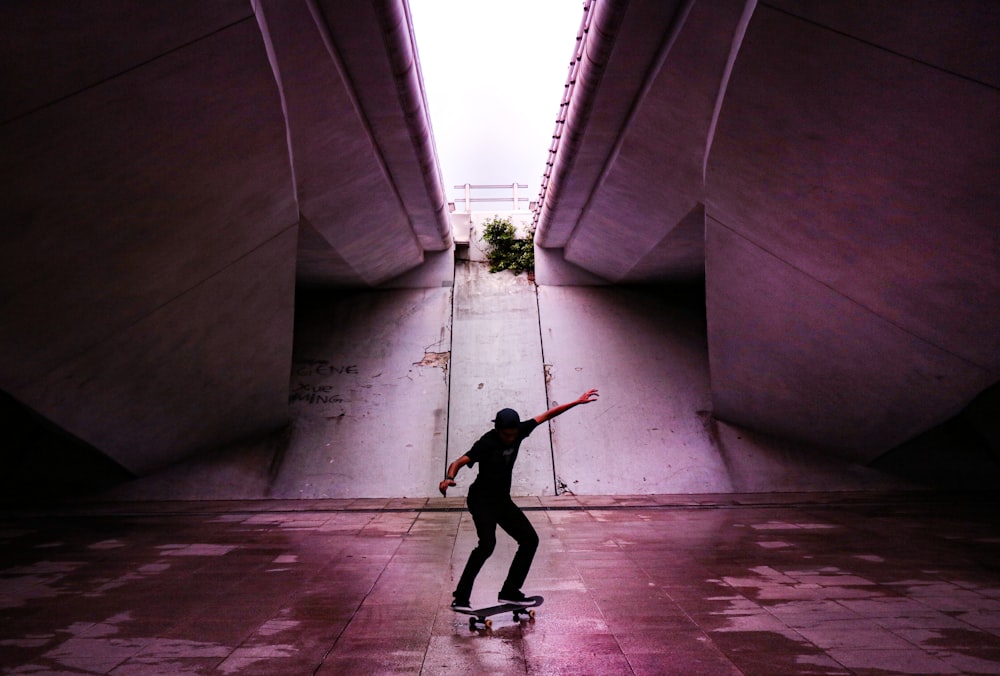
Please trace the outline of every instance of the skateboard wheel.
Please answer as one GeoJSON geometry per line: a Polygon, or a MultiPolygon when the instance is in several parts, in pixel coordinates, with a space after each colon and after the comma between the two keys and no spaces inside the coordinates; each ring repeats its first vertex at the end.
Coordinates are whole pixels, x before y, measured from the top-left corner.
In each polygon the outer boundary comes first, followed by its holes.
{"type": "Polygon", "coordinates": [[[484,623],[485,628],[489,629],[490,628],[491,628],[493,623],[491,619],[486,619],[484,623]]]}
{"type": "Polygon", "coordinates": [[[528,611],[528,616],[533,619],[535,617],[535,613],[536,614],[534,609],[532,609],[528,611]]]}

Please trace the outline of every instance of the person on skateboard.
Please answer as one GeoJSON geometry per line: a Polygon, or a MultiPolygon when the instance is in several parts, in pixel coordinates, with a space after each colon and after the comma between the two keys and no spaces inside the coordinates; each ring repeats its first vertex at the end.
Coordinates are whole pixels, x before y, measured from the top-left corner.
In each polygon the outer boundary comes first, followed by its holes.
{"type": "Polygon", "coordinates": [[[452,608],[470,610],[470,597],[475,579],[484,564],[494,551],[496,540],[496,527],[499,526],[517,542],[518,548],[512,561],[506,580],[498,595],[498,602],[528,605],[532,603],[522,592],[521,588],[528,574],[539,540],[529,520],[511,498],[512,471],[521,442],[540,424],[553,418],[578,405],[595,402],[599,395],[597,389],[591,389],[572,402],[557,406],[528,420],[521,421],[517,412],[509,408],[499,410],[494,420],[494,428],[483,435],[466,454],[452,462],[439,486],[440,494],[445,495],[448,488],[456,485],[455,478],[459,470],[465,466],[480,465],[478,476],[469,488],[467,504],[477,530],[478,544],[472,551],[453,595],[452,608]]]}

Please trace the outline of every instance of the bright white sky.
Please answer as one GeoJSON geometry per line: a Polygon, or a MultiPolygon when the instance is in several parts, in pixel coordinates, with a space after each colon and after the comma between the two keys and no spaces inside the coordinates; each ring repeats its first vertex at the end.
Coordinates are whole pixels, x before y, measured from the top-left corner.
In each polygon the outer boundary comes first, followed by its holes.
{"type": "Polygon", "coordinates": [[[453,186],[461,184],[528,184],[528,190],[519,190],[519,196],[536,200],[578,30],[583,14],[583,0],[409,0],[426,95],[445,187],[450,201],[465,195],[453,186]]]}

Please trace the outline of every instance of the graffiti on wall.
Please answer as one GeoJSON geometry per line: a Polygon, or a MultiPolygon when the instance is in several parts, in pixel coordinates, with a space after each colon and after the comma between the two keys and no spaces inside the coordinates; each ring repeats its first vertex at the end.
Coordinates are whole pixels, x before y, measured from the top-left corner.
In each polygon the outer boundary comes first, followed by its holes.
{"type": "Polygon", "coordinates": [[[327,383],[327,379],[339,376],[359,376],[359,369],[357,365],[336,364],[326,360],[306,359],[296,362],[293,366],[293,379],[289,399],[289,403],[320,404],[326,404],[345,403],[345,398],[339,391],[339,386],[327,383]]]}

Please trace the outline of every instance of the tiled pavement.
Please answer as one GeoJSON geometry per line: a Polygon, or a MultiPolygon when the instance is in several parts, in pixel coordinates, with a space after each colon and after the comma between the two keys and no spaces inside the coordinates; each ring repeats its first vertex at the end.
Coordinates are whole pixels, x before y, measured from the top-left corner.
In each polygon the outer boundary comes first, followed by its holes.
{"type": "MultiPolygon", "coordinates": [[[[948,496],[885,494],[758,495],[521,499],[542,540],[526,591],[547,597],[533,623],[498,616],[492,632],[470,632],[466,618],[446,609],[456,576],[475,541],[474,529],[459,500],[201,502],[91,505],[55,510],[7,510],[0,519],[0,658],[4,673],[245,674],[511,673],[516,674],[691,674],[1000,673],[1000,504],[994,498],[960,501],[948,496]]],[[[473,601],[490,604],[513,551],[502,534],[495,554],[479,578],[473,601]]]]}

